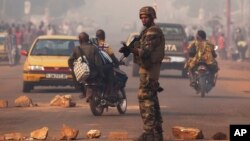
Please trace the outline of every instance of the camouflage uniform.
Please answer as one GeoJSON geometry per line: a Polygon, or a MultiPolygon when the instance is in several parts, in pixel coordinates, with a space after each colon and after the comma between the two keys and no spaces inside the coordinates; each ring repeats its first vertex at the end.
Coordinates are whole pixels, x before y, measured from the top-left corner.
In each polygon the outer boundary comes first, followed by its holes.
{"type": "MultiPolygon", "coordinates": [[[[152,26],[143,30],[141,34],[140,44],[138,47],[138,55],[134,54],[134,62],[140,66],[139,72],[140,76],[140,84],[138,96],[140,112],[144,125],[144,129],[146,133],[160,134],[162,137],[162,122],[163,122],[160,110],[159,99],[158,101],[157,91],[159,87],[159,79],[161,63],[164,57],[164,53],[165,41],[164,36],[160,28],[156,25],[152,25],[152,26]]],[[[155,141],[157,140],[154,138],[155,141]]]]}

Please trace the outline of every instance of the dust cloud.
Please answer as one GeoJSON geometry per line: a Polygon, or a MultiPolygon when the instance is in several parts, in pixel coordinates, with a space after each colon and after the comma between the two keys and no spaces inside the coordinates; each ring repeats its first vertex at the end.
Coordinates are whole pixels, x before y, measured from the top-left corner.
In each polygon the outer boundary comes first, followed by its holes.
{"type": "MultiPolygon", "coordinates": [[[[155,0],[157,1],[149,0],[92,0],[90,1],[86,1],[85,4],[77,9],[72,9],[67,13],[66,19],[70,20],[74,20],[78,22],[82,22],[86,24],[86,26],[92,26],[95,28],[101,28],[105,30],[107,34],[113,37],[118,37],[122,39],[126,38],[130,32],[138,31],[142,28],[141,23],[139,19],[139,9],[144,6],[152,6],[156,9],[157,13],[157,17],[156,22],[182,22],[186,21],[187,14],[189,9],[188,6],[184,6],[177,9],[173,5],[173,0],[168,1],[166,0],[155,0]]],[[[94,33],[89,33],[92,34],[94,33]]]]}

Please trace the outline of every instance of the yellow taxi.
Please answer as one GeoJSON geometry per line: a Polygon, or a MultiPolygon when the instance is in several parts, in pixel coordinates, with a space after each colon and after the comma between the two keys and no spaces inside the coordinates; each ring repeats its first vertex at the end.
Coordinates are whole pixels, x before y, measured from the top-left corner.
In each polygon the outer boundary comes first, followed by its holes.
{"type": "Polygon", "coordinates": [[[23,69],[23,92],[30,92],[36,86],[73,86],[73,81],[71,71],[68,66],[68,59],[72,52],[74,47],[79,46],[79,42],[77,36],[55,35],[46,35],[44,36],[39,36],[33,43],[29,51],[22,50],[21,54],[27,57],[24,64],[23,69]]]}
{"type": "Polygon", "coordinates": [[[4,47],[5,39],[7,35],[8,34],[3,32],[1,33],[0,34],[0,60],[7,60],[8,58],[8,56],[6,48],[4,47]]]}

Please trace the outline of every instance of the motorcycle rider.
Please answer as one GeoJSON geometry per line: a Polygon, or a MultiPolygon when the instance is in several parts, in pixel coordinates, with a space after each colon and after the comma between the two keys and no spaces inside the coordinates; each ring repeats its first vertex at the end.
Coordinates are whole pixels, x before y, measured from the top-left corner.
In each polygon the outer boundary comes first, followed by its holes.
{"type": "MultiPolygon", "coordinates": [[[[163,135],[162,122],[163,122],[160,110],[160,107],[157,93],[159,89],[159,79],[161,63],[164,57],[164,52],[165,42],[164,35],[161,29],[154,23],[154,19],[156,19],[156,13],[153,7],[149,6],[145,6],[140,9],[139,13],[139,17],[144,27],[144,28],[140,34],[140,41],[139,45],[134,48],[130,48],[130,52],[132,52],[134,56],[134,62],[138,64],[140,68],[139,70],[140,78],[140,83],[138,95],[139,104],[140,112],[143,122],[144,132],[137,138],[133,141],[163,141],[163,135]]],[[[125,50],[126,47],[123,47],[119,50],[125,50]]]]}
{"type": "Polygon", "coordinates": [[[246,37],[244,33],[241,28],[237,28],[234,39],[235,43],[236,46],[240,56],[239,55],[240,59],[239,61],[244,61],[246,57],[244,56],[246,56],[246,52],[248,47],[246,40],[246,37]]]}
{"type": "MultiPolygon", "coordinates": [[[[201,30],[198,30],[196,35],[196,39],[188,46],[189,54],[189,58],[186,64],[185,63],[185,68],[188,70],[190,78],[190,85],[193,87],[197,86],[196,85],[195,80],[194,73],[196,66],[199,61],[205,61],[212,75],[210,76],[212,76],[211,80],[214,80],[215,76],[215,75],[219,69],[218,66],[218,64],[215,58],[217,57],[217,55],[214,49],[215,47],[216,46],[207,40],[206,39],[206,35],[205,31],[201,30]]],[[[212,81],[212,85],[214,86],[215,85],[214,81],[212,81]]]]}
{"type": "MultiPolygon", "coordinates": [[[[93,45],[89,43],[89,36],[87,33],[83,32],[82,31],[79,35],[79,38],[80,48],[86,57],[90,65],[90,75],[88,79],[85,81],[92,81],[93,78],[98,78],[98,80],[102,80],[104,78],[103,67],[103,63],[101,57],[100,57],[98,48],[97,48],[93,45]]],[[[74,65],[74,61],[80,57],[81,55],[81,54],[78,47],[73,48],[73,52],[69,58],[68,61],[68,66],[73,70],[74,65]]],[[[72,73],[73,79],[76,84],[76,87],[80,88],[81,91],[82,89],[82,93],[81,98],[85,98],[86,96],[86,95],[83,84],[80,83],[76,81],[76,79],[75,75],[72,70],[72,73]]]]}

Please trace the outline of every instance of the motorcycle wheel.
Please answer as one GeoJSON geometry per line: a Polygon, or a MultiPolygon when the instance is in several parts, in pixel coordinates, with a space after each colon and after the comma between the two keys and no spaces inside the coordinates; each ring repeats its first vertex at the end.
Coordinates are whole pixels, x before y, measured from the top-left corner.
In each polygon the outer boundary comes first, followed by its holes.
{"type": "Polygon", "coordinates": [[[127,108],[127,101],[126,94],[124,88],[120,89],[118,93],[119,97],[119,102],[117,106],[117,109],[120,114],[124,114],[126,112],[127,108]]]}
{"type": "Polygon", "coordinates": [[[93,115],[96,116],[101,116],[103,114],[104,108],[101,104],[101,100],[100,99],[96,94],[93,94],[89,101],[90,108],[93,115]]]}
{"type": "Polygon", "coordinates": [[[200,87],[201,97],[205,97],[205,93],[207,92],[206,77],[205,76],[201,76],[200,78],[199,76],[199,83],[200,87]]]}

